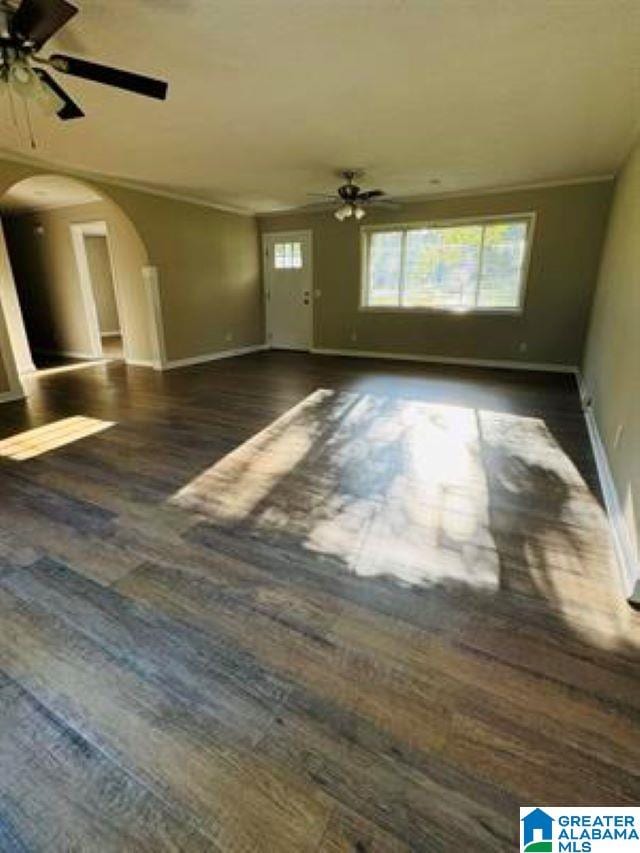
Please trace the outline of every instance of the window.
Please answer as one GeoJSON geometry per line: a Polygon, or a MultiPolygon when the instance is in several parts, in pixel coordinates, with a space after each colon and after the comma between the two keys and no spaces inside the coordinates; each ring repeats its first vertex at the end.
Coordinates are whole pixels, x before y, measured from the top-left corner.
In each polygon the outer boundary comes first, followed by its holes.
{"type": "Polygon", "coordinates": [[[533,224],[532,214],[493,220],[363,229],[364,241],[364,278],[362,307],[376,309],[431,309],[457,311],[519,311],[522,307],[526,261],[528,254],[533,224]]]}
{"type": "Polygon", "coordinates": [[[274,267],[277,269],[298,269],[302,268],[302,251],[300,242],[288,242],[284,243],[274,243],[274,267]]]}

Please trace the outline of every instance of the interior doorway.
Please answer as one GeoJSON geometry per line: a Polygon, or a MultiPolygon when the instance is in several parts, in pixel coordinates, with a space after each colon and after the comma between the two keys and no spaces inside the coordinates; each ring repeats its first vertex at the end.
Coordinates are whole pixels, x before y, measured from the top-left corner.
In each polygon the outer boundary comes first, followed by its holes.
{"type": "Polygon", "coordinates": [[[87,323],[89,328],[92,348],[96,357],[111,359],[122,359],[124,355],[122,327],[118,302],[118,290],[112,260],[107,224],[104,220],[70,225],[78,275],[83,295],[87,323]]]}
{"type": "MultiPolygon", "coordinates": [[[[0,197],[0,307],[6,323],[6,334],[17,376],[22,378],[38,370],[65,367],[81,368],[91,364],[122,360],[128,364],[162,369],[164,360],[162,317],[156,269],[150,266],[147,251],[132,221],[117,204],[91,185],[66,176],[35,175],[17,182],[0,197]]],[[[28,387],[16,380],[16,389],[28,387]]]]}
{"type": "Polygon", "coordinates": [[[108,236],[104,235],[85,235],[84,242],[92,287],[97,310],[103,357],[108,358],[122,358],[123,354],[122,333],[116,298],[113,274],[108,243],[108,236]]]}

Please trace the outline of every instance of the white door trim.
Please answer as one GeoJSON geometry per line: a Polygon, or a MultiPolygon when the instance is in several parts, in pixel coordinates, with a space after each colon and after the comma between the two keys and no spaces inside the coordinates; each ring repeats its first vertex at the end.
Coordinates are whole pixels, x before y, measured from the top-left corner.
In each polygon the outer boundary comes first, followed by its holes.
{"type": "Polygon", "coordinates": [[[114,295],[122,339],[124,360],[128,363],[132,361],[127,322],[127,316],[123,308],[123,302],[121,289],[113,259],[109,230],[106,222],[102,220],[79,223],[74,223],[70,226],[74,250],[91,343],[92,355],[98,358],[104,357],[95,298],[87,258],[84,237],[89,236],[100,236],[106,239],[107,249],[114,290],[114,295]]]}
{"type": "Polygon", "coordinates": [[[7,402],[24,398],[25,394],[21,379],[17,369],[13,347],[6,322],[3,306],[0,303],[0,356],[4,364],[9,385],[9,389],[0,393],[0,402],[7,402]]]}
{"type": "Polygon", "coordinates": [[[265,338],[267,345],[270,345],[270,340],[268,295],[270,288],[271,265],[267,261],[268,255],[267,251],[268,241],[276,239],[283,242],[304,239],[308,239],[309,248],[307,261],[308,265],[310,285],[310,330],[308,348],[309,352],[313,349],[315,341],[315,304],[316,293],[314,283],[313,256],[313,229],[276,232],[263,232],[261,240],[262,244],[263,284],[263,309],[265,321],[265,338]]]}
{"type": "Polygon", "coordinates": [[[142,268],[142,275],[147,295],[150,313],[152,345],[152,365],[154,369],[159,371],[167,369],[170,363],[167,358],[162,315],[162,309],[157,267],[149,265],[142,268]]]}
{"type": "Polygon", "coordinates": [[[34,372],[35,368],[30,344],[26,331],[24,320],[16,286],[11,259],[9,255],[2,223],[0,221],[0,253],[3,257],[3,263],[5,274],[0,283],[0,304],[3,311],[17,371],[19,375],[34,372]]]}
{"type": "Polygon", "coordinates": [[[75,223],[70,225],[70,229],[79,282],[89,338],[90,350],[89,355],[96,358],[102,358],[103,354],[97,309],[91,279],[84,240],[84,236],[102,236],[107,237],[106,223],[102,221],[95,222],[75,223]]]}

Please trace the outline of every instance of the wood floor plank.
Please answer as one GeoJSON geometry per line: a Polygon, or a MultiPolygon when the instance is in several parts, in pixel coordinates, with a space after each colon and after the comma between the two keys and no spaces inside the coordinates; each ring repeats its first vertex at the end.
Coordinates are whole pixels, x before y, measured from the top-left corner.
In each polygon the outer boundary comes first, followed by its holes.
{"type": "Polygon", "coordinates": [[[344,809],[337,811],[331,818],[325,833],[318,848],[318,853],[408,853],[412,848],[385,833],[363,818],[344,809]]]}
{"type": "MultiPolygon", "coordinates": [[[[322,646],[327,664],[315,663],[312,655],[300,656],[294,623],[285,623],[276,613],[275,626],[269,626],[269,610],[251,602],[251,589],[233,605],[227,595],[221,608],[219,590],[204,577],[198,582],[162,568],[147,566],[117,584],[120,591],[210,633],[222,634],[253,653],[264,665],[332,698],[339,706],[357,712],[414,749],[449,751],[449,744],[456,739],[450,728],[450,715],[457,709],[465,709],[468,694],[522,720],[528,739],[535,744],[537,732],[542,725],[558,739],[548,744],[550,757],[560,747],[569,726],[578,731],[587,752],[593,749],[603,777],[608,778],[615,767],[623,790],[640,765],[640,741],[634,738],[638,716],[630,678],[619,682],[627,691],[616,715],[605,690],[608,682],[600,683],[598,670],[593,672],[591,689],[567,689],[566,683],[502,662],[498,656],[480,655],[474,647],[444,642],[440,637],[418,632],[379,617],[369,622],[353,610],[328,626],[322,646]],[[430,731],[411,735],[412,718],[404,719],[411,706],[406,690],[419,690],[423,711],[422,727],[432,726],[438,712],[442,715],[435,731],[441,733],[439,742],[430,731]],[[381,695],[381,703],[370,703],[360,683],[363,678],[370,682],[381,695]],[[254,638],[245,628],[249,614],[259,633],[254,638]],[[397,683],[397,694],[387,691],[389,677],[397,683]],[[425,714],[436,698],[436,710],[431,718],[425,714]],[[357,691],[349,691],[356,672],[357,691]],[[407,686],[406,671],[412,672],[412,681],[407,686]],[[599,701],[599,695],[607,696],[606,703],[599,701]],[[330,679],[322,670],[331,670],[330,679]]],[[[473,762],[464,762],[465,771],[473,773],[473,762]]],[[[579,767],[584,760],[576,753],[575,762],[579,767]]],[[[464,756],[456,752],[456,762],[464,756]]],[[[572,760],[567,750],[567,765],[572,760]]]]}
{"type": "Polygon", "coordinates": [[[272,671],[262,671],[257,662],[217,642],[213,644],[186,627],[124,600],[116,593],[77,577],[57,566],[44,563],[4,577],[1,584],[26,601],[41,602],[39,607],[76,626],[170,694],[209,715],[225,727],[225,743],[249,744],[274,767],[285,767],[309,784],[321,787],[327,795],[346,803],[375,825],[408,841],[430,843],[434,838],[433,826],[440,826],[440,837],[448,837],[442,827],[442,815],[453,796],[462,815],[456,830],[460,837],[468,836],[481,848],[493,849],[508,832],[508,820],[496,821],[494,832],[484,839],[486,828],[494,823],[495,798],[488,800],[454,774],[441,773],[438,782],[433,777],[433,766],[424,771],[417,763],[400,770],[399,749],[363,731],[367,718],[353,720],[338,706],[329,706],[295,683],[288,683],[272,671]],[[258,713],[266,703],[272,709],[271,725],[261,731],[256,725],[258,713]],[[406,811],[410,800],[414,818],[410,837],[407,833],[406,811]],[[247,708],[247,694],[259,702],[258,708],[247,708]],[[216,656],[214,665],[202,664],[216,656]],[[389,772],[389,761],[399,766],[389,772]]]}
{"type": "Polygon", "coordinates": [[[418,748],[435,750],[443,745],[449,731],[450,713],[436,686],[430,690],[412,679],[410,674],[387,664],[381,659],[339,648],[316,634],[302,633],[253,609],[250,620],[240,598],[220,601],[219,590],[204,579],[179,575],[161,567],[146,566],[145,570],[128,575],[117,588],[126,595],[135,596],[207,631],[224,632],[226,636],[273,669],[305,684],[347,708],[360,711],[376,721],[378,726],[418,748]]]}
{"type": "Polygon", "coordinates": [[[257,847],[265,834],[282,850],[312,850],[319,843],[330,809],[323,796],[258,763],[248,750],[241,752],[213,736],[211,718],[203,725],[197,714],[120,665],[93,643],[41,611],[27,605],[4,589],[0,589],[0,667],[48,708],[161,796],[167,796],[198,818],[198,826],[220,846],[232,850],[257,847]]]}
{"type": "Polygon", "coordinates": [[[1,850],[58,851],[119,851],[126,849],[145,851],[208,851],[215,849],[212,840],[201,834],[187,814],[181,814],[176,806],[171,809],[120,768],[108,760],[104,754],[59,720],[16,684],[7,680],[0,687],[0,763],[4,771],[0,776],[0,825],[5,827],[7,835],[4,839],[0,830],[0,846],[1,850]]]}
{"type": "Polygon", "coordinates": [[[8,673],[0,688],[0,849],[358,851],[513,850],[520,803],[527,802],[634,803],[640,796],[640,615],[622,603],[615,587],[615,561],[575,380],[571,376],[366,361],[272,352],[160,374],[119,363],[25,377],[30,401],[0,406],[0,438],[5,448],[24,446],[33,427],[70,440],[27,460],[0,458],[0,668],[8,673]],[[112,425],[84,438],[64,432],[71,418],[112,425]]]}
{"type": "Polygon", "coordinates": [[[250,657],[231,644],[209,643],[189,627],[167,618],[160,612],[145,608],[111,590],[102,587],[50,560],[42,560],[28,568],[5,573],[0,584],[23,601],[77,629],[139,676],[155,685],[168,696],[210,715],[212,719],[227,729],[229,738],[234,734],[247,745],[254,745],[274,722],[274,714],[261,700],[271,694],[276,704],[289,687],[287,682],[259,669],[250,657]],[[243,688],[246,679],[252,682],[255,699],[251,702],[243,688]]]}

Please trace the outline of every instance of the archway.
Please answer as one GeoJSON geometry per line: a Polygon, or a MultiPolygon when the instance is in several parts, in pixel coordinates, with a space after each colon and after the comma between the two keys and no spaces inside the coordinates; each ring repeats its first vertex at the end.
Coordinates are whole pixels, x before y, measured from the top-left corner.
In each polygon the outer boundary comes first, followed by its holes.
{"type": "Polygon", "coordinates": [[[113,301],[122,339],[122,356],[125,363],[162,368],[164,359],[162,320],[158,305],[157,280],[144,243],[130,218],[102,187],[74,177],[37,173],[11,181],[0,197],[0,214],[5,221],[14,223],[7,230],[9,253],[0,239],[0,305],[3,314],[5,341],[0,343],[8,373],[22,374],[34,368],[27,333],[39,334],[46,343],[48,334],[54,348],[67,355],[91,359],[104,358],[104,339],[109,330],[103,327],[89,264],[86,239],[103,237],[108,249],[107,259],[113,285],[113,301]],[[19,246],[24,243],[27,285],[32,291],[25,296],[22,286],[19,299],[15,284],[18,272],[11,244],[19,246]],[[32,330],[26,328],[22,309],[31,298],[32,330]],[[42,272],[47,274],[47,289],[42,286],[42,272]]]}

